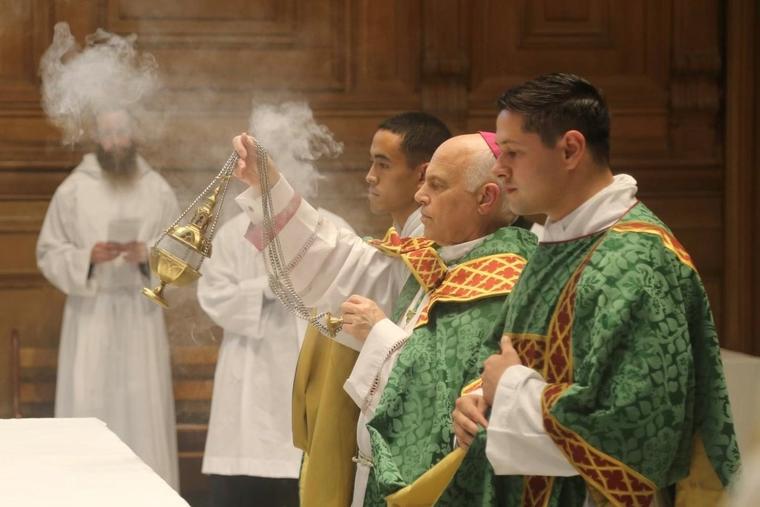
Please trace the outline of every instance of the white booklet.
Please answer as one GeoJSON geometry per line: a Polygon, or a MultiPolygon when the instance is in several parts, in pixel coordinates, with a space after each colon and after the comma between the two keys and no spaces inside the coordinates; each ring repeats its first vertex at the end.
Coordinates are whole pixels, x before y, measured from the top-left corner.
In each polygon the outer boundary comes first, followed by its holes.
{"type": "Polygon", "coordinates": [[[123,244],[129,243],[137,240],[141,224],[141,220],[136,218],[118,218],[110,221],[108,225],[108,234],[107,232],[108,241],[123,244]]]}

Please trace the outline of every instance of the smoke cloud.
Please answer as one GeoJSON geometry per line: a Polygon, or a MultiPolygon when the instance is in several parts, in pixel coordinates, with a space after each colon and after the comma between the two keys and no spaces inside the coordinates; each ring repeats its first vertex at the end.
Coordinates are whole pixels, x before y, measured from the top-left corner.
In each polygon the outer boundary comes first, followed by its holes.
{"type": "Polygon", "coordinates": [[[313,197],[316,193],[318,182],[322,177],[313,162],[323,157],[337,157],[342,153],[343,145],[335,140],[331,131],[325,126],[317,123],[309,106],[304,102],[291,102],[276,104],[254,104],[250,119],[249,131],[267,150],[279,169],[283,173],[294,189],[306,197],[313,197]]]}
{"type": "Polygon", "coordinates": [[[42,56],[39,70],[42,81],[42,105],[49,119],[62,130],[64,143],[72,143],[92,138],[92,120],[100,112],[115,109],[125,109],[138,118],[145,101],[159,88],[159,82],[157,72],[158,66],[153,55],[140,53],[135,49],[136,35],[121,37],[101,29],[86,37],[84,48],[80,48],[70,30],[68,23],[62,22],[55,25],[53,42],[42,56]]]}

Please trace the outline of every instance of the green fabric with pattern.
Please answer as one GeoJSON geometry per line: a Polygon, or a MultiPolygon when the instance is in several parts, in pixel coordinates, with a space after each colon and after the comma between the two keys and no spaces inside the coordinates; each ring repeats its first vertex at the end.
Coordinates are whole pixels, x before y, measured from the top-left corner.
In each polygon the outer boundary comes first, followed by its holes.
{"type": "MultiPolygon", "coordinates": [[[[504,333],[546,335],[561,290],[598,239],[602,239],[583,270],[576,292],[575,311],[572,327],[573,382],[550,409],[551,415],[563,426],[575,432],[591,446],[620,461],[653,482],[658,489],[669,487],[688,474],[694,433],[701,435],[711,464],[724,485],[729,484],[740,463],[715,327],[704,288],[697,272],[666,247],[658,234],[612,230],[572,241],[540,244],[512,293],[504,333]]],[[[586,495],[580,477],[556,479],[550,506],[581,506],[586,495]]],[[[521,506],[522,477],[503,477],[501,505],[521,506]]],[[[642,221],[668,229],[651,211],[639,202],[616,225],[642,221]]]]}
{"type": "MultiPolygon", "coordinates": [[[[453,434],[451,414],[462,387],[479,376],[485,358],[498,349],[504,323],[506,294],[463,303],[438,303],[432,308],[427,325],[416,328],[398,356],[373,418],[368,424],[372,447],[373,460],[364,505],[371,506],[386,506],[385,497],[412,482],[452,450],[453,434]]],[[[492,470],[485,456],[484,437],[471,448],[460,469],[440,501],[441,505],[492,505],[495,499],[492,470]]],[[[498,230],[456,263],[502,253],[514,253],[527,259],[535,247],[535,236],[523,229],[509,227],[498,230]]],[[[417,281],[410,276],[396,304],[393,319],[397,322],[419,289],[417,281]]]]}

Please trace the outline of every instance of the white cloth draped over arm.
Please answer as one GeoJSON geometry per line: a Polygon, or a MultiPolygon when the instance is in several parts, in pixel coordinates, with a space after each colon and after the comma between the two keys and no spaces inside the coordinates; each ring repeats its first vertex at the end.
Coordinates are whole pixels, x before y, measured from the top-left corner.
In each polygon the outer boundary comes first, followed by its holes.
{"type": "Polygon", "coordinates": [[[502,376],[497,387],[487,429],[486,454],[497,475],[578,476],[578,473],[544,429],[541,401],[541,395],[547,384],[535,370],[521,365],[516,365],[507,369],[502,376]]]}
{"type": "MultiPolygon", "coordinates": [[[[408,274],[401,260],[389,257],[366,243],[353,232],[337,227],[328,220],[322,220],[318,211],[302,199],[294,215],[279,229],[278,238],[287,264],[298,255],[312,235],[317,235],[305,255],[289,274],[295,288],[305,305],[315,307],[320,311],[328,311],[339,315],[339,305],[355,293],[374,300],[387,316],[408,274]]],[[[260,228],[262,224],[260,196],[256,190],[250,188],[235,199],[248,215],[253,225],[260,228]]],[[[273,213],[277,216],[291,201],[296,193],[282,176],[279,181],[272,189],[273,213]]],[[[336,339],[357,350],[361,347],[356,340],[341,333],[336,339]]]]}
{"type": "Polygon", "coordinates": [[[94,280],[88,280],[91,250],[94,245],[80,245],[71,234],[78,229],[75,222],[77,218],[75,201],[76,195],[71,185],[62,185],[55,193],[50,203],[39,237],[36,248],[37,263],[38,267],[45,277],[56,287],[67,295],[84,296],[94,296],[96,292],[96,284],[94,280]]]}

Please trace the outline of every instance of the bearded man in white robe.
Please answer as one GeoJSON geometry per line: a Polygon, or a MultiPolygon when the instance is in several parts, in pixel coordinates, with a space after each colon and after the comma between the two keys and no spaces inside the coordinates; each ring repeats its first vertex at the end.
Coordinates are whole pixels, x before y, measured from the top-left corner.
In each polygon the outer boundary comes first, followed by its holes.
{"type": "Polygon", "coordinates": [[[95,122],[97,152],[88,154],[57,189],[50,203],[37,244],[37,261],[39,269],[52,284],[66,295],[60,343],[55,408],[55,417],[95,417],[104,421],[134,452],[175,489],[179,487],[174,405],[168,342],[162,310],[141,294],[141,288],[150,283],[146,248],[179,213],[176,198],[168,184],[137,154],[133,134],[133,124],[128,113],[121,109],[99,113],[95,122]]]}

